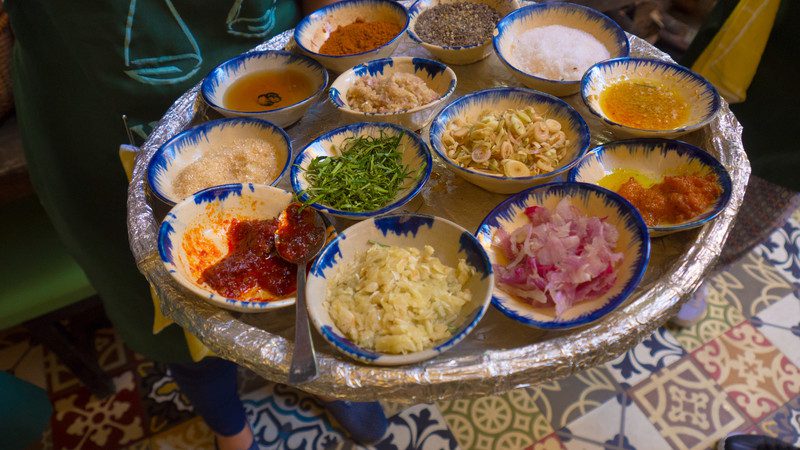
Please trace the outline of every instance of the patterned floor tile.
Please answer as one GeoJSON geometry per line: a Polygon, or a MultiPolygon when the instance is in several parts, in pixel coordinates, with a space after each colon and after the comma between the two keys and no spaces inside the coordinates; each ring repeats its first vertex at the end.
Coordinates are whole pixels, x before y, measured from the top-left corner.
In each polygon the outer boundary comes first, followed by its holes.
{"type": "Polygon", "coordinates": [[[768,307],[751,320],[752,324],[771,341],[773,345],[786,355],[793,364],[800,367],[800,297],[796,294],[790,294],[778,302],[768,307]]]}
{"type": "Polygon", "coordinates": [[[214,450],[214,436],[212,432],[201,418],[197,417],[180,424],[152,437],[149,441],[149,445],[152,450],[174,450],[178,449],[209,450],[214,450]]]}
{"type": "Polygon", "coordinates": [[[722,334],[745,320],[741,310],[741,302],[739,294],[743,287],[739,280],[730,276],[725,271],[711,278],[706,300],[708,305],[705,317],[692,326],[684,328],[669,326],[670,331],[677,339],[683,348],[690,352],[722,334]]]}
{"type": "Polygon", "coordinates": [[[188,419],[194,417],[193,408],[190,402],[180,391],[177,384],[163,364],[146,361],[138,364],[136,370],[140,385],[140,394],[145,413],[147,433],[157,433],[188,419]]]}
{"type": "Polygon", "coordinates": [[[735,296],[727,297],[743,312],[745,317],[750,318],[756,316],[760,311],[777,302],[796,289],[780,272],[777,268],[768,263],[758,251],[752,251],[733,264],[725,268],[724,276],[730,289],[735,292],[735,296]]]}
{"type": "MultiPolygon", "coordinates": [[[[386,436],[371,449],[380,450],[454,450],[459,448],[457,441],[449,429],[445,420],[435,405],[421,404],[409,408],[390,418],[390,424],[386,436]]],[[[519,440],[522,437],[518,434],[509,434],[504,441],[509,449],[521,448],[519,440]]],[[[343,449],[350,448],[348,444],[343,449]]],[[[358,445],[353,448],[363,448],[358,445]]]]}
{"type": "Polygon", "coordinates": [[[126,371],[113,379],[118,392],[106,399],[97,399],[84,387],[77,388],[53,398],[54,413],[51,421],[54,449],[110,449],[128,446],[145,437],[141,406],[136,389],[136,377],[132,371],[126,371]]]}
{"type": "Polygon", "coordinates": [[[646,379],[652,374],[681,359],[686,353],[677,340],[668,330],[662,327],[624,354],[606,364],[606,368],[619,383],[624,386],[633,386],[646,379]]]}
{"type": "Polygon", "coordinates": [[[556,432],[565,448],[569,450],[609,449],[642,450],[671,450],[670,446],[659,434],[653,425],[635,403],[624,392],[576,420],[556,432]]]}
{"type": "Polygon", "coordinates": [[[785,405],[759,424],[760,430],[769,435],[780,439],[785,442],[798,446],[800,446],[800,396],[785,405]]]}
{"type": "Polygon", "coordinates": [[[648,381],[637,386],[630,392],[637,404],[669,444],[678,449],[704,449],[723,436],[745,424],[746,420],[715,383],[697,367],[691,358],[685,358],[678,362],[653,375],[648,381]]]}
{"type": "Polygon", "coordinates": [[[756,422],[778,408],[791,398],[800,393],[800,370],[773,346],[769,340],[749,323],[745,322],[693,352],[692,356],[706,373],[718,383],[741,410],[751,419],[756,422]]]}
{"type": "Polygon", "coordinates": [[[490,450],[501,450],[527,447],[553,432],[545,416],[539,412],[529,391],[524,389],[516,389],[502,395],[481,397],[477,399],[459,399],[437,402],[438,407],[459,444],[463,449],[490,450]]]}
{"type": "Polygon", "coordinates": [[[565,450],[565,448],[557,435],[554,433],[547,436],[539,441],[528,447],[524,450],[565,450]]]}
{"type": "Polygon", "coordinates": [[[781,272],[789,281],[800,282],[800,219],[795,213],[783,226],[774,231],[767,240],[756,249],[765,259],[769,263],[778,268],[781,272]]]}
{"type": "Polygon", "coordinates": [[[554,429],[559,429],[572,421],[604,403],[604,402],[617,394],[617,386],[608,370],[603,367],[596,367],[563,379],[541,384],[528,389],[537,407],[554,429]]]}

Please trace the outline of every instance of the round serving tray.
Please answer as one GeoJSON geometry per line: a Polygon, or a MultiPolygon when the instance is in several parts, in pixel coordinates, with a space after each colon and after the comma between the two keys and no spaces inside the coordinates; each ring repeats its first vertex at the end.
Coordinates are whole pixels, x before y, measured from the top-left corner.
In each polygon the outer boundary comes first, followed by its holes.
{"type": "MultiPolygon", "coordinates": [[[[381,399],[402,402],[426,402],[438,399],[486,395],[542,383],[605,363],[623,353],[663,324],[679,307],[715,264],[743,198],[751,169],[741,141],[741,127],[725,103],[718,115],[707,127],[681,138],[713,153],[728,170],[734,183],[730,204],[718,218],[703,228],[653,240],[650,264],[642,283],[624,304],[599,321],[580,328],[559,332],[530,329],[509,319],[491,307],[474,331],[461,344],[436,358],[419,364],[399,367],[379,367],[360,364],[339,354],[318,336],[314,336],[319,361],[320,377],[299,387],[311,393],[352,400],[381,399]]],[[[130,244],[139,268],[160,294],[163,313],[199,338],[216,354],[250,368],[267,379],[285,384],[293,350],[294,312],[291,308],[260,314],[243,315],[216,308],[182,288],[166,272],[159,259],[156,242],[158,225],[167,210],[148,197],[145,174],[147,165],[155,150],[170,137],[191,125],[218,117],[204,104],[195,85],[172,105],[143,146],[137,158],[128,196],[128,216],[130,244]]],[[[487,213],[507,196],[489,193],[458,178],[437,160],[431,178],[420,194],[402,209],[442,216],[474,231],[487,213]]],[[[468,66],[453,66],[460,82],[450,102],[467,93],[490,87],[519,85],[494,54],[482,61],[468,66]]],[[[296,153],[317,135],[341,125],[341,116],[327,99],[312,107],[300,122],[287,129],[296,153]]],[[[577,95],[565,99],[583,115],[592,130],[592,145],[615,139],[608,130],[587,111],[577,95]]],[[[641,39],[631,35],[631,55],[667,59],[666,55],[641,39]]],[[[291,48],[291,29],[258,46],[257,50],[291,48]]],[[[394,55],[432,56],[405,36],[394,55]]],[[[286,176],[277,186],[291,190],[286,176]]],[[[427,128],[420,133],[427,141],[427,128]]],[[[349,225],[339,221],[339,229],[349,225]]]]}

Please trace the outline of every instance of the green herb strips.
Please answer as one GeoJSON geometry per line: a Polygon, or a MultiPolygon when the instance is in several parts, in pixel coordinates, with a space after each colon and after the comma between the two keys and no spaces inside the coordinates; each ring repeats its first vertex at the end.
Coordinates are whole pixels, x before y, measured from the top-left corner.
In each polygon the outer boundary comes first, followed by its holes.
{"type": "MultiPolygon", "coordinates": [[[[402,154],[398,148],[403,135],[389,136],[383,134],[379,137],[352,137],[345,140],[339,148],[334,150],[340,156],[328,157],[321,156],[312,160],[305,172],[309,187],[299,194],[308,196],[304,204],[318,203],[339,210],[353,212],[363,212],[377,210],[389,204],[395,197],[404,184],[405,180],[413,177],[412,171],[402,163],[402,154]]],[[[419,170],[415,176],[419,176],[419,170]]]]}

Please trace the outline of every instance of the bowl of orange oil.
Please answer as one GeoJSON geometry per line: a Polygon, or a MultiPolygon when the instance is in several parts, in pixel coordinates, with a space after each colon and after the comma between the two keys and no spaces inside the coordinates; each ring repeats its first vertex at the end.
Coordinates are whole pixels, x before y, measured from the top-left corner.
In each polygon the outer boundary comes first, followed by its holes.
{"type": "Polygon", "coordinates": [[[269,50],[246,53],[224,62],[212,70],[203,81],[200,90],[204,101],[211,107],[226,117],[252,117],[269,121],[284,128],[298,121],[310,107],[316,103],[328,82],[328,74],[323,66],[311,58],[282,51],[269,50]]]}
{"type": "Polygon", "coordinates": [[[581,96],[590,112],[601,119],[618,137],[632,137],[671,138],[695,131],[705,126],[715,117],[721,106],[720,97],[713,85],[701,76],[682,66],[658,60],[639,58],[618,58],[601,62],[589,68],[581,80],[581,96]]]}

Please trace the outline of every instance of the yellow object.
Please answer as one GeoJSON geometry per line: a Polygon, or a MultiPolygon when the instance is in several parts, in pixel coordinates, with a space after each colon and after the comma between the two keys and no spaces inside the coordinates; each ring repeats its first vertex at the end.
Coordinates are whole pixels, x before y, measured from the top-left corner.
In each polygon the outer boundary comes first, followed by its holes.
{"type": "Polygon", "coordinates": [[[648,188],[657,182],[636,170],[632,169],[620,168],[622,169],[617,169],[600,179],[597,183],[602,187],[617,192],[623,184],[633,177],[640,184],[646,188],[648,188]]]}
{"type": "MultiPolygon", "coordinates": [[[[188,348],[191,356],[194,361],[199,361],[206,357],[214,355],[198,338],[184,329],[184,333],[188,348]]],[[[152,284],[150,290],[154,308],[153,332],[155,335],[174,322],[162,314],[161,309],[160,300],[152,284]]],[[[132,176],[132,172],[135,164],[135,160],[138,149],[139,148],[125,145],[120,147],[119,154],[121,163],[129,182],[132,176]]]]}
{"type": "Polygon", "coordinates": [[[747,90],[754,76],[770,34],[781,0],[741,0],[711,42],[696,61],[692,68],[713,83],[723,97],[730,103],[737,103],[745,100],[747,90]]]}

